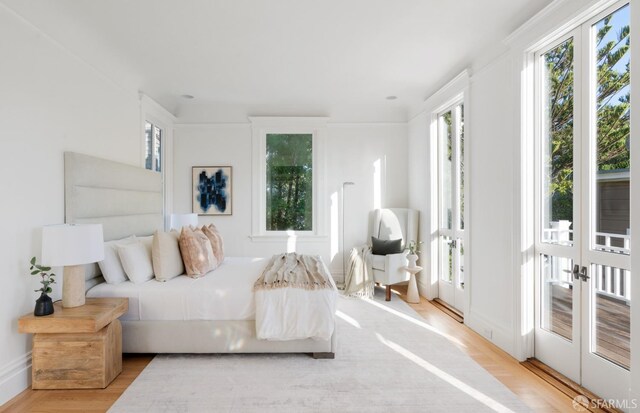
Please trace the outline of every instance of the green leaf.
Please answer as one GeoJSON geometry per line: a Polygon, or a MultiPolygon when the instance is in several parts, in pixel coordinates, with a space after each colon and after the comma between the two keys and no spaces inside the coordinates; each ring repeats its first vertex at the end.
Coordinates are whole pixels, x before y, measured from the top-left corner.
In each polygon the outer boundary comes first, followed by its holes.
{"type": "Polygon", "coordinates": [[[41,271],[37,270],[33,270],[35,271],[31,271],[31,275],[35,275],[39,273],[41,271]]]}
{"type": "Polygon", "coordinates": [[[52,292],[52,288],[51,287],[47,287],[45,292],[48,294],[50,294],[52,292]]]}
{"type": "Polygon", "coordinates": [[[34,257],[31,258],[30,263],[31,265],[35,265],[36,259],[35,255],[34,257]]]}
{"type": "Polygon", "coordinates": [[[42,267],[41,270],[47,272],[45,271],[50,271],[51,269],[51,267],[42,267]]]}

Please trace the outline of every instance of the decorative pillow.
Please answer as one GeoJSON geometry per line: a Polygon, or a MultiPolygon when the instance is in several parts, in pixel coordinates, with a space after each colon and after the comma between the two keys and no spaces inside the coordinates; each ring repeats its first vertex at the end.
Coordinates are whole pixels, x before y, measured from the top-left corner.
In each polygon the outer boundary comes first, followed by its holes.
{"type": "Polygon", "coordinates": [[[138,284],[151,280],[153,277],[153,271],[151,255],[144,243],[140,242],[137,242],[129,244],[116,246],[123,268],[128,277],[133,283],[138,284]]]}
{"type": "Polygon", "coordinates": [[[168,232],[156,231],[153,237],[152,248],[152,258],[153,270],[157,281],[167,281],[175,277],[184,273],[184,266],[179,247],[179,233],[175,231],[168,232]]]}
{"type": "Polygon", "coordinates": [[[400,253],[403,251],[401,245],[402,239],[390,240],[382,240],[372,236],[371,238],[372,244],[372,255],[386,255],[400,253]]]}
{"type": "Polygon", "coordinates": [[[116,247],[118,245],[124,245],[136,242],[135,236],[129,236],[131,237],[110,241],[104,243],[104,260],[99,262],[98,263],[103,276],[106,282],[110,284],[118,284],[127,280],[126,274],[122,266],[116,247]]]}
{"type": "Polygon", "coordinates": [[[212,248],[211,243],[207,237],[200,229],[193,230],[187,227],[183,227],[179,239],[179,246],[187,275],[193,278],[197,278],[214,269],[217,264],[212,248]]]}
{"type": "Polygon", "coordinates": [[[140,242],[148,249],[150,255],[151,253],[152,255],[152,248],[154,236],[150,235],[151,236],[137,237],[136,236],[136,240],[140,242]]]}
{"type": "Polygon", "coordinates": [[[203,226],[202,231],[207,237],[211,243],[214,255],[217,261],[217,266],[223,263],[224,257],[223,242],[222,237],[215,225],[211,224],[208,226],[203,226]]]}

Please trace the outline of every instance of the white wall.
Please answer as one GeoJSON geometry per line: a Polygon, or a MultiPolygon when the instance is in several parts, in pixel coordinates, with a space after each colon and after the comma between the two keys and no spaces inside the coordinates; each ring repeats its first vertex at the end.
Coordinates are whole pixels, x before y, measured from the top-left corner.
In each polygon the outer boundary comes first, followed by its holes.
{"type": "Polygon", "coordinates": [[[519,137],[513,134],[513,119],[516,114],[512,101],[515,87],[510,81],[512,65],[509,57],[501,57],[482,71],[475,73],[471,77],[467,119],[470,133],[466,151],[472,158],[469,172],[470,212],[470,247],[468,255],[470,263],[469,306],[465,315],[465,323],[512,354],[514,347],[513,332],[514,324],[513,303],[514,277],[512,259],[515,246],[514,239],[519,222],[513,220],[513,203],[518,193],[514,191],[514,169],[518,167],[513,161],[513,146],[519,137]]]}
{"type": "MultiPolygon", "coordinates": [[[[380,203],[382,207],[407,207],[407,128],[405,124],[336,124],[328,123],[325,151],[327,155],[325,178],[326,193],[321,196],[327,203],[328,237],[315,241],[297,241],[297,251],[305,253],[320,253],[330,264],[330,269],[338,280],[342,280],[342,259],[340,209],[342,182],[353,181],[357,185],[347,187],[345,199],[345,243],[348,248],[366,242],[368,212],[376,206],[374,198],[374,164],[378,161],[380,165],[380,203]]],[[[252,180],[251,139],[252,135],[251,124],[188,124],[176,125],[174,144],[174,211],[180,213],[191,212],[191,166],[228,165],[233,166],[233,216],[199,217],[200,223],[214,222],[224,236],[225,252],[228,256],[269,256],[287,249],[286,241],[251,240],[251,184],[252,180]]]]}
{"type": "MultiPolygon", "coordinates": [[[[64,219],[63,151],[75,151],[133,164],[140,163],[140,110],[137,91],[125,91],[61,47],[46,36],[0,5],[0,116],[1,131],[0,172],[2,195],[0,210],[3,221],[0,256],[3,267],[0,277],[3,287],[0,302],[0,405],[28,386],[31,342],[30,336],[17,333],[17,320],[21,315],[33,311],[36,294],[33,290],[40,287],[36,278],[28,275],[28,261],[32,255],[40,256],[41,225],[62,223],[64,219]]],[[[60,298],[60,284],[54,290],[54,299],[60,298]]]]}

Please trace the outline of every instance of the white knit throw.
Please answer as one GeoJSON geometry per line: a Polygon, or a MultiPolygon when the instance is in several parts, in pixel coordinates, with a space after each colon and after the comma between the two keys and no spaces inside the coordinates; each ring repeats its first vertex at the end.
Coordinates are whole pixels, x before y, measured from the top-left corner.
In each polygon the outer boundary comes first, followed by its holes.
{"type": "Polygon", "coordinates": [[[348,270],[345,276],[345,286],[344,295],[349,297],[368,298],[373,298],[374,292],[374,283],[373,272],[371,264],[371,249],[367,244],[360,247],[355,247],[351,250],[349,260],[348,270]]]}
{"type": "Polygon", "coordinates": [[[274,255],[268,263],[261,276],[254,284],[254,291],[289,287],[309,290],[330,289],[334,288],[329,279],[329,275],[319,257],[294,253],[281,253],[283,254],[274,255]]]}

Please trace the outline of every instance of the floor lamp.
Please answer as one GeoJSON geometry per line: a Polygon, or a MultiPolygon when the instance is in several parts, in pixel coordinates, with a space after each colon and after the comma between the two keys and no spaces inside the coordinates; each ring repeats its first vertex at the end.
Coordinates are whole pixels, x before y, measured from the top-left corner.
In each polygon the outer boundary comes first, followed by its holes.
{"type": "Polygon", "coordinates": [[[352,186],[356,183],[349,181],[347,181],[342,183],[342,195],[341,199],[342,219],[343,220],[342,227],[342,241],[343,257],[342,255],[343,275],[345,282],[347,274],[346,269],[346,263],[345,232],[345,213],[344,215],[345,207],[345,186],[352,186]]]}

